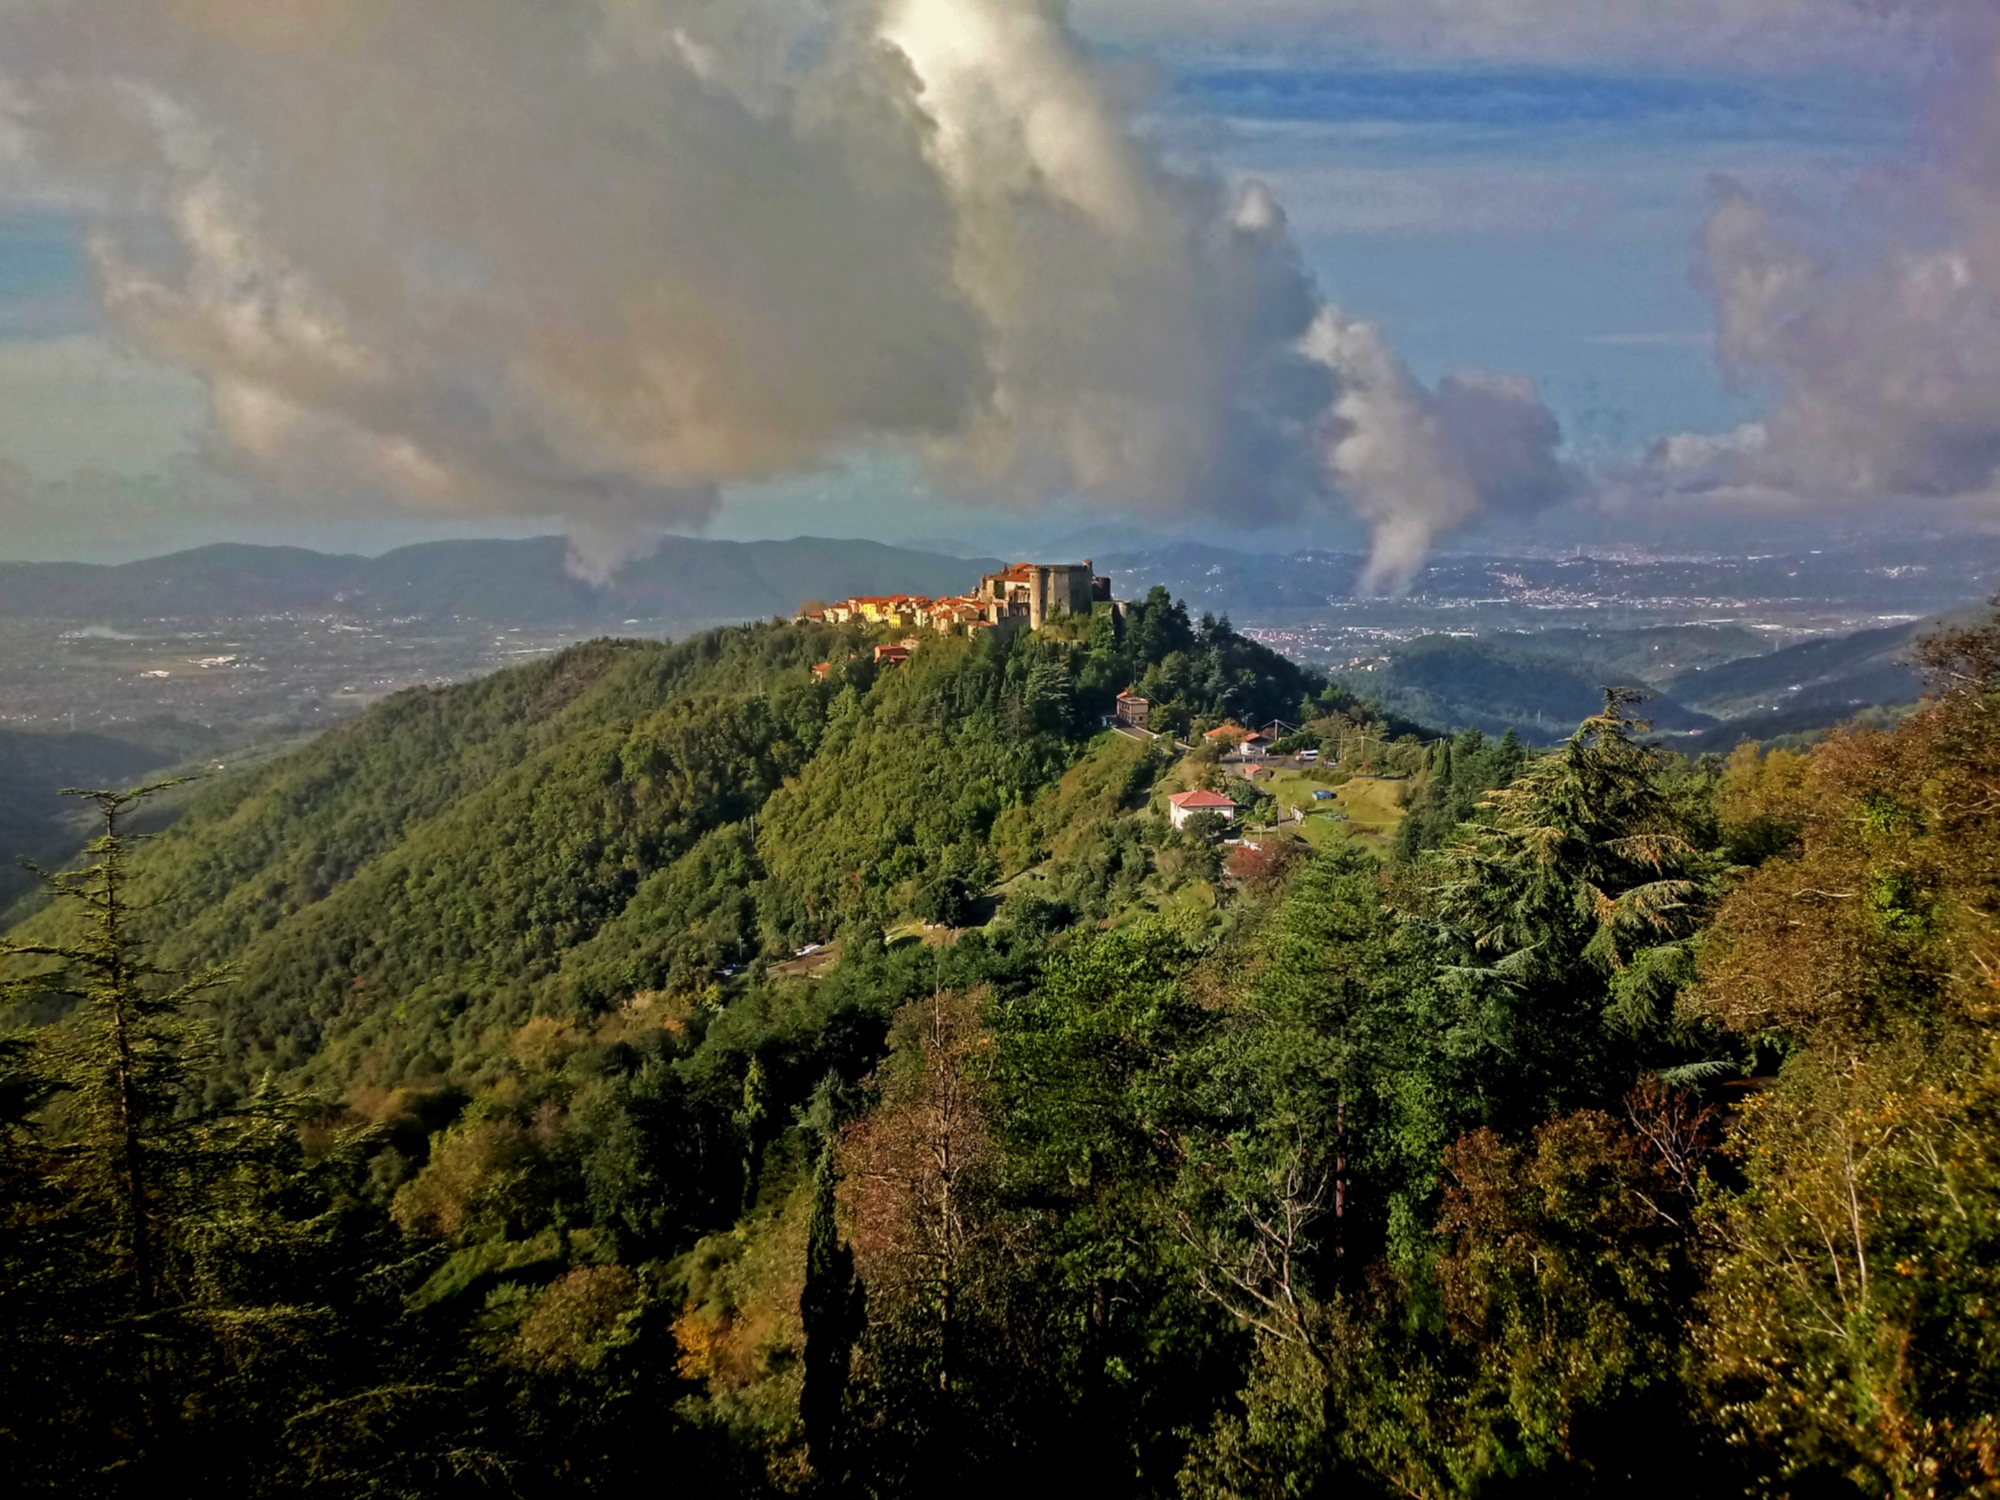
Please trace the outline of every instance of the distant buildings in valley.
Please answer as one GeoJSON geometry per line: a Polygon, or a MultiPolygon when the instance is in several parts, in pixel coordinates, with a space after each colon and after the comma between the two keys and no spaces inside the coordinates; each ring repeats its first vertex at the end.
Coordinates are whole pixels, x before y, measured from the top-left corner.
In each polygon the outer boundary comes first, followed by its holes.
{"type": "Polygon", "coordinates": [[[857,621],[890,628],[928,630],[944,634],[1010,633],[1021,628],[1038,629],[1055,617],[1090,614],[1100,605],[1115,611],[1109,578],[1096,576],[1088,558],[1079,565],[1020,563],[981,578],[976,589],[967,595],[938,598],[904,594],[851,597],[834,603],[803,608],[797,618],[836,624],[857,621]]]}

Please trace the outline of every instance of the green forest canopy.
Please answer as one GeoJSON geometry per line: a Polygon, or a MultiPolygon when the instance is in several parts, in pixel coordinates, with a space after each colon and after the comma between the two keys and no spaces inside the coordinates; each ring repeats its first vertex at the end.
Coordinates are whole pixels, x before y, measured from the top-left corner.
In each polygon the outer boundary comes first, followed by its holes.
{"type": "Polygon", "coordinates": [[[0,1049],[5,1209],[0,1471],[27,1492],[150,1494],[186,1472],[227,1493],[638,1493],[669,1472],[699,1492],[896,1495],[1048,1485],[1130,1495],[1974,1494],[2000,1485],[2000,1143],[1993,1007],[2000,630],[1961,632],[1929,648],[1937,696],[1896,730],[1693,764],[1654,749],[1622,696],[1547,755],[1469,735],[1420,748],[1326,683],[1155,592],[1142,606],[1001,643],[928,641],[907,666],[877,673],[860,630],[767,624],[665,646],[603,641],[463,688],[403,695],[279,763],[210,784],[165,838],[134,847],[113,821],[59,898],[13,935],[19,1028],[0,1049]],[[1096,731],[1113,693],[1132,685],[1189,728],[1283,717],[1410,772],[1392,857],[1268,838],[1229,855],[1159,817],[1159,783],[1220,776],[1212,757],[1096,731]],[[832,938],[839,962],[797,978],[790,952],[832,938]]]}

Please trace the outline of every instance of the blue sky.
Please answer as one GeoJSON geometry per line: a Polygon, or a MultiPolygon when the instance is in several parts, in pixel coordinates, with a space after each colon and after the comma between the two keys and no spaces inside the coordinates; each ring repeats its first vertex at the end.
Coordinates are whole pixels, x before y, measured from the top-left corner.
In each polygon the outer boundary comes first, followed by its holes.
{"type": "MultiPolygon", "coordinates": [[[[1361,62],[1308,53],[1289,63],[1209,37],[1200,49],[1157,48],[1141,58],[1158,85],[1144,124],[1180,156],[1274,186],[1323,293],[1346,312],[1378,321],[1421,379],[1464,368],[1530,375],[1562,422],[1571,456],[1590,466],[1627,462],[1663,432],[1725,432],[1759,413],[1760,396],[1727,386],[1709,342],[1714,314],[1696,275],[1714,175],[1831,210],[1872,171],[1915,156],[1914,103],[1908,84],[1848,67],[1722,72],[1713,62],[1646,69],[1581,59],[1527,66],[1380,54],[1361,62]]],[[[59,206],[0,208],[0,468],[18,482],[74,482],[78,473],[153,481],[202,444],[207,408],[200,384],[118,345],[95,310],[80,219],[59,206]]],[[[909,497],[922,486],[908,466],[864,455],[832,473],[731,490],[715,534],[744,537],[811,532],[993,543],[1006,540],[990,513],[909,497]]],[[[100,535],[14,535],[0,551],[123,554],[222,535],[305,535],[298,527],[219,505],[204,518],[164,513],[100,535]]],[[[371,548],[455,528],[366,517],[310,529],[314,542],[371,548]]]]}
{"type": "MultiPolygon", "coordinates": [[[[1209,55],[1185,63],[1151,60],[1161,82],[1148,126],[1184,154],[1276,187],[1307,262],[1330,301],[1379,323],[1422,380],[1465,368],[1531,376],[1562,422],[1571,455],[1588,466],[1628,463],[1663,433],[1729,431],[1760,414],[1765,396],[1726,381],[1713,352],[1714,312],[1698,270],[1716,174],[1832,212],[1871,174],[1916,156],[1916,104],[1906,76],[1835,71],[1729,74],[1568,68],[1251,62],[1209,55]]],[[[912,478],[897,466],[862,465],[850,476],[806,479],[738,491],[717,529],[750,538],[846,521],[855,532],[1002,543],[1007,532],[984,514],[940,505],[914,528],[904,517],[912,478]]],[[[1027,534],[1062,536],[1059,523],[1027,534]]],[[[1358,545],[1359,531],[1329,539],[1358,545]]]]}
{"type": "Polygon", "coordinates": [[[1171,94],[1187,115],[1227,121],[1219,155],[1230,171],[1265,177],[1280,189],[1307,257],[1330,299],[1381,324],[1421,377],[1467,366],[1536,377],[1576,450],[1590,459],[1628,452],[1662,431],[1723,430],[1743,420],[1755,403],[1726,388],[1711,352],[1712,309],[1697,278],[1713,173],[1833,203],[1863,174],[1910,151],[1911,100],[1899,89],[1846,75],[1740,77],[1537,69],[1353,70],[1208,67],[1181,72],[1171,94]]]}

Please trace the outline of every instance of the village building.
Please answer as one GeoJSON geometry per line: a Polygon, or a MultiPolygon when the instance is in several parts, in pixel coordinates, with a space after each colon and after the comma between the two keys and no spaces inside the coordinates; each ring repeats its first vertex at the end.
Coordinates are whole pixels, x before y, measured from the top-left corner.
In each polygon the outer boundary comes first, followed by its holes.
{"type": "Polygon", "coordinates": [[[817,681],[825,681],[831,672],[832,664],[824,661],[814,665],[811,669],[812,676],[817,681]]]}
{"type": "Polygon", "coordinates": [[[874,647],[874,660],[876,664],[884,666],[900,666],[909,660],[911,649],[907,644],[885,645],[874,647]]]}
{"type": "Polygon", "coordinates": [[[1239,752],[1246,758],[1261,758],[1269,753],[1272,741],[1262,733],[1252,733],[1243,738],[1238,745],[1239,752]]]}
{"type": "Polygon", "coordinates": [[[984,621],[986,617],[985,607],[978,598],[971,596],[955,596],[930,601],[928,607],[922,613],[921,624],[940,633],[951,633],[984,621]]]}
{"type": "Polygon", "coordinates": [[[1128,690],[1117,695],[1112,716],[1115,723],[1138,729],[1147,729],[1150,717],[1150,701],[1128,690]]]}
{"type": "Polygon", "coordinates": [[[1200,790],[1171,795],[1168,799],[1170,824],[1177,829],[1184,827],[1188,820],[1199,813],[1210,812],[1217,814],[1226,822],[1233,822],[1239,805],[1223,794],[1200,790]]]}
{"type": "Polygon", "coordinates": [[[918,626],[920,612],[929,608],[930,599],[908,595],[891,595],[887,596],[857,596],[845,601],[845,607],[850,611],[849,618],[858,618],[874,624],[903,628],[918,626]]]}
{"type": "Polygon", "coordinates": [[[990,622],[997,623],[1004,615],[1024,616],[1030,629],[1040,629],[1048,618],[1090,613],[1095,602],[1110,599],[1109,579],[1096,577],[1089,559],[1079,565],[1018,563],[981,579],[977,595],[990,622]]]}
{"type": "Polygon", "coordinates": [[[1226,747],[1235,745],[1250,735],[1250,731],[1230,720],[1204,733],[1204,741],[1213,744],[1220,744],[1226,747]]]}

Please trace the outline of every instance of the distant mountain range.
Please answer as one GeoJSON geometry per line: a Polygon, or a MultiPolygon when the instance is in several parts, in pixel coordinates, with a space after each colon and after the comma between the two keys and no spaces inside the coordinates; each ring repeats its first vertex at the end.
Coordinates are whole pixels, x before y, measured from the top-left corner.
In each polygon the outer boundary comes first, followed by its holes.
{"type": "Polygon", "coordinates": [[[578,577],[567,568],[567,545],[559,538],[451,541],[405,547],[378,557],[329,555],[297,548],[221,545],[115,566],[63,563],[0,563],[0,618],[121,623],[157,619],[338,611],[374,617],[458,618],[516,625],[577,624],[671,621],[681,625],[791,615],[805,599],[892,592],[963,593],[999,561],[950,557],[856,540],[800,539],[743,543],[668,536],[652,555],[633,561],[602,587],[578,577]]]}
{"type": "Polygon", "coordinates": [[[1750,634],[1731,626],[1692,626],[1634,631],[1507,633],[1478,638],[1429,636],[1399,646],[1379,668],[1350,677],[1353,686],[1401,714],[1451,728],[1476,728],[1499,734],[1511,728],[1535,744],[1560,738],[1601,703],[1605,685],[1630,685],[1650,694],[1641,712],[1680,749],[1695,753],[1828,728],[1866,711],[1913,704],[1924,690],[1913,652],[1924,637],[1970,613],[1959,611],[1927,619],[1799,643],[1768,651],[1745,650],[1750,634]],[[1663,643],[1678,662],[1706,655],[1711,659],[1665,672],[1658,657],[1663,643]]]}
{"type": "MultiPolygon", "coordinates": [[[[1106,545],[1096,561],[1122,598],[1161,583],[1193,609],[1278,628],[1267,642],[1304,660],[1352,671],[1353,686],[1409,720],[1555,741],[1598,706],[1605,683],[1645,686],[1655,726],[1691,750],[1823,728],[1866,708],[1914,702],[1920,688],[1909,650],[1942,612],[1986,592],[2000,559],[1992,542],[1912,543],[1904,549],[1736,558],[1436,558],[1402,599],[1355,599],[1362,556],[1328,550],[1256,555],[1132,532],[1122,555],[1106,545]],[[1933,618],[1767,650],[1772,630],[1816,629],[1893,613],[1933,618]]],[[[671,537],[600,585],[574,575],[562,539],[452,541],[410,546],[376,557],[331,555],[297,548],[220,545],[122,565],[0,563],[0,623],[28,622],[32,660],[50,662],[47,692],[34,699],[39,723],[67,702],[103,725],[102,704],[84,692],[86,666],[109,684],[97,699],[220,724],[244,720],[250,709],[209,696],[191,708],[150,679],[199,685],[180,648],[125,649],[120,631],[163,622],[344,614],[378,632],[487,639],[493,626],[535,631],[551,642],[591,635],[677,635],[711,625],[793,613],[803,601],[876,593],[959,594],[1001,562],[862,541],[809,538],[748,543],[671,537]],[[70,643],[60,664],[37,633],[46,624],[70,643]],[[79,640],[106,626],[99,648],[79,640]]],[[[215,649],[249,664],[237,694],[252,708],[257,686],[295,698],[318,682],[281,642],[235,634],[215,649]]],[[[330,647],[326,670],[379,690],[467,673],[463,662],[426,657],[411,646],[400,678],[354,648],[330,647]]]]}

